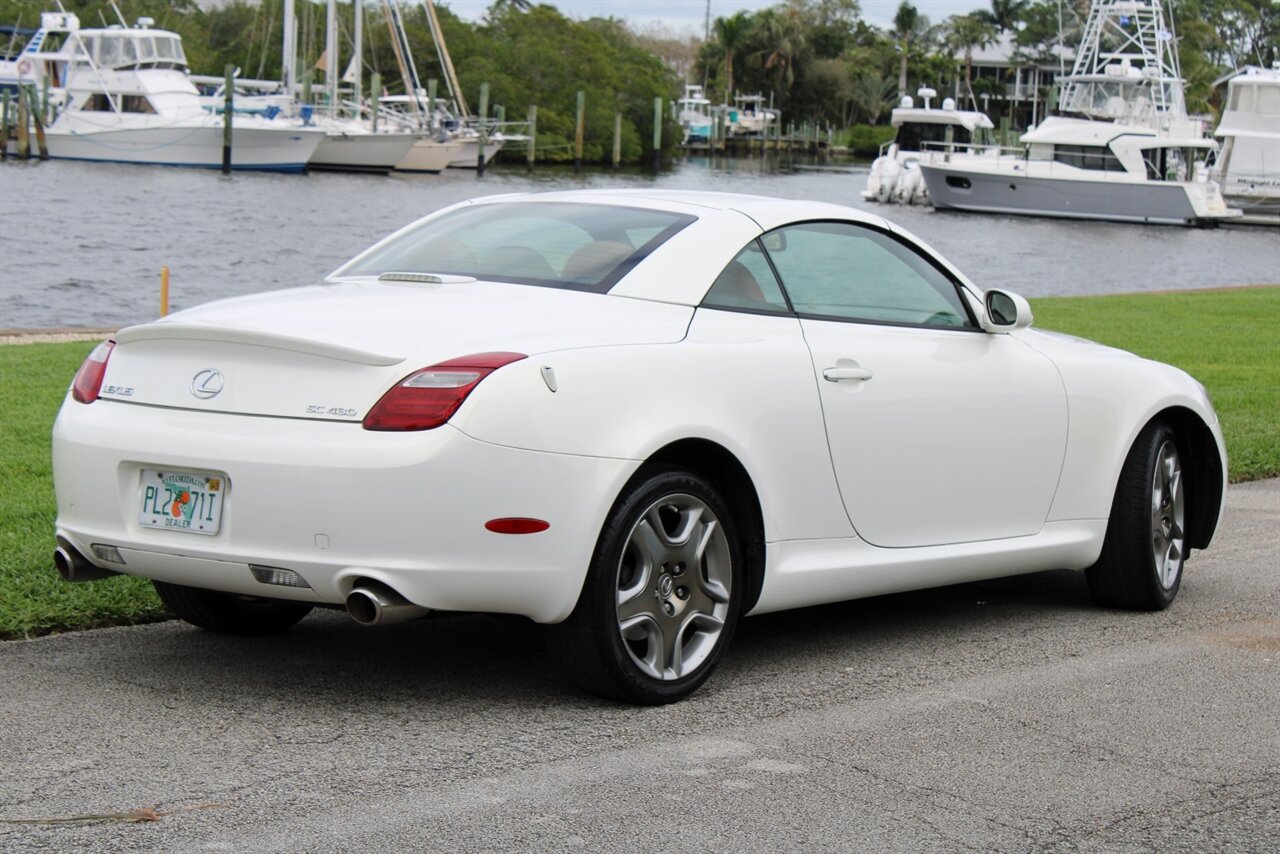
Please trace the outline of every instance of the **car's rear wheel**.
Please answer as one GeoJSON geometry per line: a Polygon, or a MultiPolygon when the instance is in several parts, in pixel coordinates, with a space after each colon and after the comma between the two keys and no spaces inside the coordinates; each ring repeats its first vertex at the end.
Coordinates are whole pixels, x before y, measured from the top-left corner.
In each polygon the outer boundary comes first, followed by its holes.
{"type": "Polygon", "coordinates": [[[695,472],[673,468],[644,469],[622,493],[606,519],[578,605],[568,620],[553,629],[553,638],[566,669],[583,688],[609,698],[654,705],[677,701],[696,690],[710,675],[730,641],[737,621],[743,584],[740,537],[729,508],[713,485],[695,472]]]}
{"type": "Polygon", "coordinates": [[[279,633],[292,627],[312,610],[312,606],[288,601],[268,599],[189,587],[153,580],[157,594],[171,613],[184,621],[201,628],[222,633],[242,635],[265,635],[279,633]]]}
{"type": "Polygon", "coordinates": [[[1168,606],[1178,594],[1186,555],[1187,490],[1177,436],[1169,425],[1157,421],[1147,426],[1135,442],[1123,467],[1116,490],[1102,553],[1097,563],[1085,572],[1092,595],[1102,605],[1145,610],[1159,610],[1168,606]]]}

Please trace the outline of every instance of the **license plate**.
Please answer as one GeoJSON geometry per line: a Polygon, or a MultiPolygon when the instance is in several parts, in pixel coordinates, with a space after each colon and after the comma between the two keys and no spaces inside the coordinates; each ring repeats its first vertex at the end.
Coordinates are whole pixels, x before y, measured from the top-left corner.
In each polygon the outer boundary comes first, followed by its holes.
{"type": "Polygon", "coordinates": [[[226,476],[222,473],[144,469],[141,473],[142,484],[139,522],[142,526],[210,535],[218,533],[227,483],[226,476]]]}

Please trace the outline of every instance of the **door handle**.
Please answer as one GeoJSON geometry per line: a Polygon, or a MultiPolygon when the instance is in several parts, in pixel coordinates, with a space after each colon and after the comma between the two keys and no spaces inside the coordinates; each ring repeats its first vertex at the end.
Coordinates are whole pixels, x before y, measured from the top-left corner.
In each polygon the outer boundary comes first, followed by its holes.
{"type": "Polygon", "coordinates": [[[837,382],[849,380],[860,381],[865,381],[869,380],[873,377],[873,373],[868,369],[860,367],[827,367],[822,373],[824,379],[831,382],[837,382]]]}

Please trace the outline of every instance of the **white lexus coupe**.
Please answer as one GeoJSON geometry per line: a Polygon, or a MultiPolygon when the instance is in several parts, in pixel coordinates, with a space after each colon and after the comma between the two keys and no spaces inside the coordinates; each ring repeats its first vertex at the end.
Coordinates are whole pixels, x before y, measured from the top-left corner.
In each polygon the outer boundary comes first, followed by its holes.
{"type": "Polygon", "coordinates": [[[742,615],[1048,569],[1084,570],[1095,598],[1105,606],[1161,610],[1174,600],[1189,550],[1208,546],[1220,514],[1227,459],[1217,417],[1202,385],[1179,370],[1096,344],[1031,328],[1029,304],[1009,292],[981,289],[909,233],[880,218],[828,203],[656,190],[550,193],[477,199],[441,210],[380,241],[317,285],[215,302],[121,331],[93,351],[74,380],[53,431],[59,572],[73,582],[123,573],[149,578],[173,614],[208,630],[262,635],[287,629],[316,606],[344,608],[361,624],[383,624],[439,611],[514,613],[543,624],[572,675],[588,690],[636,703],[666,703],[694,692],[718,664],[742,615]]]}

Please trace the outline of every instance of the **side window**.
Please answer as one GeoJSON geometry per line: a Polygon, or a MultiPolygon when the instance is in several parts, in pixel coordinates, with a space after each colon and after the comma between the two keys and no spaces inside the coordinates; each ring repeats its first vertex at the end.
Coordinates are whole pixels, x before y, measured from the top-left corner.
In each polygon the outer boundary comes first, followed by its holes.
{"type": "Polygon", "coordinates": [[[815,222],[780,228],[762,238],[795,310],[798,314],[859,321],[951,327],[972,326],[954,282],[913,249],[876,230],[852,224],[837,222],[815,222]]]}
{"type": "Polygon", "coordinates": [[[740,309],[784,313],[789,312],[786,299],[758,241],[752,241],[735,258],[716,279],[703,301],[703,305],[710,307],[740,309]]]}

